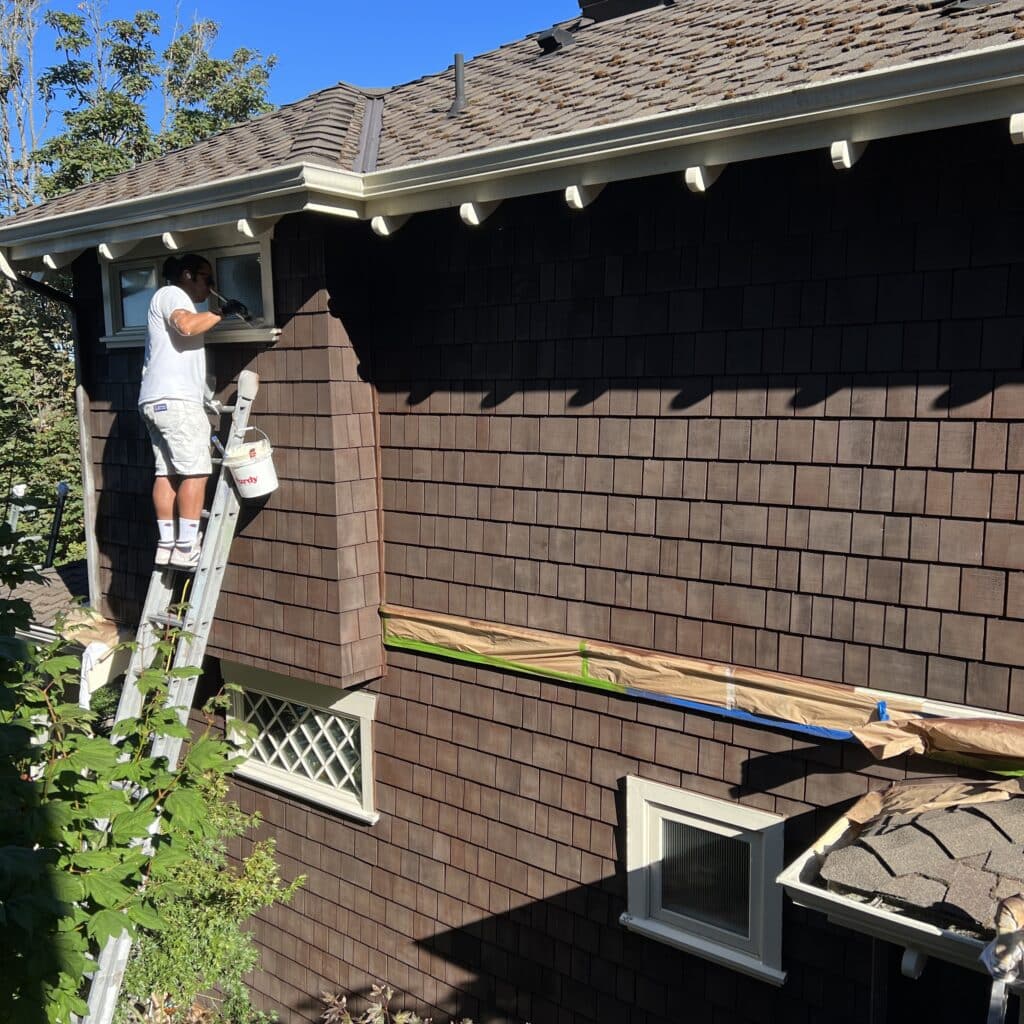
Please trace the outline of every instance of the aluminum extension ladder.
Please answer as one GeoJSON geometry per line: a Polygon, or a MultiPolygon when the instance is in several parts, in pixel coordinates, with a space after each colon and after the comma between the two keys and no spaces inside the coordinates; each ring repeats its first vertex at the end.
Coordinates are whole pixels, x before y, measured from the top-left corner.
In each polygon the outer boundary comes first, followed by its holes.
{"type": "MultiPolygon", "coordinates": [[[[136,683],[153,659],[161,628],[171,626],[181,630],[174,652],[172,668],[201,667],[206,648],[239,515],[239,499],[222,462],[188,605],[182,619],[168,614],[184,573],[170,567],[153,570],[133,651],[115,720],[139,716],[144,699],[136,683]]],[[[90,985],[88,999],[89,1012],[82,1024],[111,1024],[132,946],[128,931],[108,940],[102,951],[90,985]]],[[[252,404],[258,391],[259,379],[255,372],[243,371],[239,376],[227,448],[228,452],[243,441],[252,404]]],[[[199,676],[168,679],[167,706],[177,709],[181,723],[187,724],[199,676]]],[[[172,771],[177,765],[183,740],[161,735],[153,741],[152,756],[165,757],[172,771]]]]}

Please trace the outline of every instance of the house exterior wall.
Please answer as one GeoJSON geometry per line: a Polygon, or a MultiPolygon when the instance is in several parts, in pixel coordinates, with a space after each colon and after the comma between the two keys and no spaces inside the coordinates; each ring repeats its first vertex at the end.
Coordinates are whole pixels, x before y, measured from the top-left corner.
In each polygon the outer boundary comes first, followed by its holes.
{"type": "Polygon", "coordinates": [[[388,602],[999,710],[1024,711],[1024,526],[1020,526],[1024,428],[1019,419],[1022,392],[1021,203],[1013,182],[1021,160],[998,125],[875,143],[851,173],[836,173],[820,153],[731,166],[707,196],[691,196],[676,176],[610,185],[590,209],[574,215],[556,194],[509,202],[477,231],[466,230],[450,211],[416,217],[395,237],[380,240],[350,224],[329,245],[328,286],[380,402],[388,602]]]}
{"type": "MultiPolygon", "coordinates": [[[[374,239],[364,226],[307,221],[299,234],[324,247],[329,298],[379,399],[388,602],[1007,711],[1024,711],[1021,493],[1022,274],[1020,160],[999,124],[873,144],[852,173],[835,173],[822,153],[731,166],[706,197],[689,196],[676,176],[610,186],[586,213],[571,215],[558,195],[510,201],[473,233],[451,211],[416,216],[392,239],[374,239]]],[[[288,874],[306,872],[310,880],[294,905],[265,914],[257,929],[266,960],[254,983],[264,1002],[294,1020],[316,1020],[318,992],[389,981],[422,1011],[508,1021],[875,1021],[903,1019],[905,1006],[946,1019],[983,1012],[983,977],[936,965],[915,989],[889,975],[899,955],[787,904],[782,948],[788,980],[780,990],[628,933],[616,922],[625,905],[622,781],[630,773],[787,815],[787,859],[804,849],[857,796],[901,778],[952,772],[949,766],[910,758],[876,765],[860,749],[466,665],[391,651],[380,692],[374,771],[381,821],[363,827],[242,783],[242,805],[262,811],[288,874]]]]}
{"type": "MultiPolygon", "coordinates": [[[[318,1020],[320,993],[342,990],[365,996],[373,984],[387,981],[400,992],[394,1004],[440,1019],[542,1024],[563,1022],[785,1024],[886,1021],[870,1015],[872,1003],[893,1005],[900,993],[897,979],[886,993],[886,973],[896,972],[901,950],[866,939],[788,903],[783,914],[783,965],[789,978],[780,989],[630,933],[617,922],[626,905],[624,777],[631,774],[786,815],[786,858],[791,860],[831,825],[846,802],[895,779],[946,773],[949,767],[911,758],[878,766],[852,744],[797,739],[778,731],[742,726],[683,711],[404,653],[390,654],[388,676],[380,683],[374,776],[380,820],[372,828],[344,821],[329,812],[239,781],[236,792],[243,808],[261,813],[265,824],[235,852],[246,852],[254,839],[275,836],[284,877],[308,876],[293,904],[260,915],[254,929],[264,960],[250,982],[259,1004],[293,1023],[318,1020]]],[[[933,963],[911,992],[918,1013],[935,1005],[935,1020],[974,1019],[986,1006],[983,976],[933,963]],[[951,975],[953,992],[940,988],[951,975]]]]}

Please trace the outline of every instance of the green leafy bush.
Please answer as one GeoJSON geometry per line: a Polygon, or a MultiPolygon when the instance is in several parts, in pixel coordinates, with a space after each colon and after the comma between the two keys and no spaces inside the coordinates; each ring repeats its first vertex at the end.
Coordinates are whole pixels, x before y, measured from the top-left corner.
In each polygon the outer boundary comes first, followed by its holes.
{"type": "Polygon", "coordinates": [[[250,934],[242,928],[255,911],[277,902],[288,902],[305,880],[302,876],[287,886],[280,880],[273,839],[257,843],[236,872],[228,862],[227,841],[240,836],[258,823],[258,817],[245,815],[236,804],[227,800],[227,785],[221,777],[210,781],[203,790],[211,828],[207,834],[186,839],[187,862],[172,874],[181,891],[171,899],[157,898],[157,907],[167,926],[160,931],[144,934],[136,946],[128,967],[117,1019],[120,1024],[153,1019],[156,1006],[192,1007],[197,1004],[206,1011],[202,1019],[213,1024],[256,1024],[272,1019],[252,1008],[243,976],[258,965],[259,954],[250,934]],[[209,994],[216,987],[218,995],[209,994]]]}
{"type": "MultiPolygon", "coordinates": [[[[12,1024],[63,1024],[86,1012],[84,978],[106,940],[127,930],[136,940],[180,928],[176,907],[202,900],[201,887],[208,884],[212,910],[237,917],[263,903],[268,894],[291,895],[277,880],[270,847],[264,846],[233,883],[215,877],[225,837],[249,822],[238,811],[220,807],[227,773],[238,761],[236,748],[216,735],[212,713],[198,737],[179,721],[177,709],[165,707],[168,678],[197,675],[197,669],[167,670],[174,641],[157,644],[157,659],[138,681],[146,700],[140,717],[118,722],[109,739],[95,732],[95,713],[81,708],[75,699],[81,662],[56,643],[35,647],[18,642],[15,630],[27,626],[31,612],[26,602],[0,598],[0,1002],[3,1020],[12,1024]],[[157,735],[191,740],[187,754],[176,769],[149,753],[157,735]]],[[[6,590],[32,576],[16,535],[0,522],[0,585],[6,590]]],[[[223,978],[228,999],[241,999],[231,972],[223,978]]]]}

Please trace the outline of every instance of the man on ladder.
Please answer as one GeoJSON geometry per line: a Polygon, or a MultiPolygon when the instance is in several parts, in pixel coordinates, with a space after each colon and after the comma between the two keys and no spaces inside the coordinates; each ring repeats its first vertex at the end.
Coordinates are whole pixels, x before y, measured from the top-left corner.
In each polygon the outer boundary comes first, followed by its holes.
{"type": "Polygon", "coordinates": [[[248,317],[247,308],[237,300],[225,300],[218,311],[198,311],[196,307],[217,294],[211,262],[196,254],[168,257],[162,271],[169,284],[156,291],[149,306],[142,385],[138,405],[150,435],[156,467],[153,497],[159,536],[154,565],[195,572],[200,554],[199,528],[207,482],[211,472],[209,425],[204,408],[210,397],[206,385],[205,333],[231,316],[248,317]],[[175,505],[179,521],[175,530],[175,505]]]}

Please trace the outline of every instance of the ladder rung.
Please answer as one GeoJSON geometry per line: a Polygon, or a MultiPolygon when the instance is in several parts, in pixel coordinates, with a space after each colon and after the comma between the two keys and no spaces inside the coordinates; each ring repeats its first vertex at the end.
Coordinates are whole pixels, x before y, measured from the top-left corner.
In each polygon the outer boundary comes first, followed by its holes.
{"type": "Polygon", "coordinates": [[[210,511],[205,509],[201,510],[201,519],[205,520],[210,518],[210,511]]]}
{"type": "Polygon", "coordinates": [[[236,407],[232,405],[225,405],[220,407],[220,413],[234,413],[236,407]]]}
{"type": "Polygon", "coordinates": [[[154,614],[149,616],[149,621],[155,625],[161,625],[176,628],[181,628],[184,624],[183,618],[171,615],[154,614]]]}

